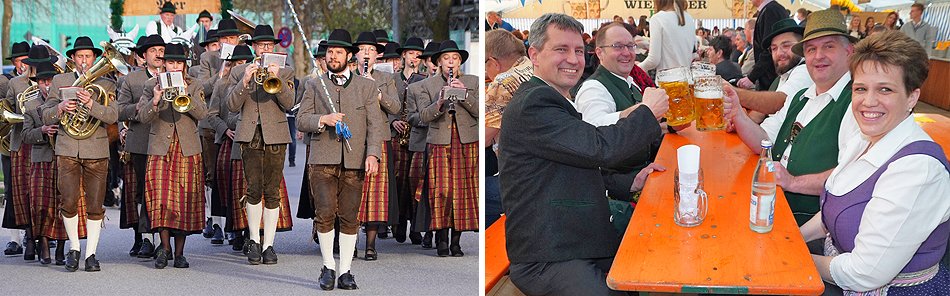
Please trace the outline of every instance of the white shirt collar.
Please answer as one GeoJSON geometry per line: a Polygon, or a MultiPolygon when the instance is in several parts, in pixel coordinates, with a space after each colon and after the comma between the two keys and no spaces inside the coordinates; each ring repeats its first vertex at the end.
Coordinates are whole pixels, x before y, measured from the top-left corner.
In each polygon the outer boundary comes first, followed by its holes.
{"type": "Polygon", "coordinates": [[[803,95],[805,97],[812,99],[818,99],[829,98],[836,102],[842,91],[848,84],[851,80],[851,76],[850,71],[844,74],[835,84],[834,86],[824,93],[820,94],[816,94],[817,90],[817,86],[814,84],[809,87],[803,95]]]}
{"type": "Polygon", "coordinates": [[[351,71],[349,70],[345,70],[341,73],[332,73],[331,71],[330,75],[331,79],[333,76],[331,75],[343,75],[347,80],[348,81],[351,77],[351,71]]]}
{"type": "Polygon", "coordinates": [[[623,80],[627,82],[628,86],[628,87],[635,86],[636,86],[639,91],[640,87],[637,85],[635,83],[632,77],[630,76],[622,77],[608,70],[607,72],[608,72],[618,78],[623,80]]]}
{"type": "MultiPolygon", "coordinates": [[[[911,114],[897,125],[897,126],[882,137],[875,145],[871,146],[865,154],[861,158],[867,161],[876,167],[880,167],[896,153],[899,148],[903,147],[902,143],[913,134],[915,126],[917,126],[913,114],[911,114]]],[[[870,144],[869,137],[861,133],[862,140],[866,142],[865,146],[870,144]]]]}

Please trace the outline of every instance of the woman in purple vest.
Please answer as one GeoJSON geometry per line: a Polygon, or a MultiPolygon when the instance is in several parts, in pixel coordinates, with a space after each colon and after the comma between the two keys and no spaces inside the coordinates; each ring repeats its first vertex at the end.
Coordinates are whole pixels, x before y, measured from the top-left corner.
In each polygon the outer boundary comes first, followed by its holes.
{"type": "Polygon", "coordinates": [[[848,295],[950,295],[950,278],[944,258],[950,234],[950,166],[942,149],[916,123],[911,113],[921,93],[920,87],[927,77],[929,69],[927,53],[913,40],[894,30],[866,38],[856,45],[848,64],[853,76],[852,110],[861,132],[842,139],[846,144],[838,156],[839,164],[827,179],[821,199],[821,212],[800,228],[805,241],[825,238],[825,256],[812,255],[823,280],[838,287],[827,286],[826,293],[839,287],[848,295]]]}

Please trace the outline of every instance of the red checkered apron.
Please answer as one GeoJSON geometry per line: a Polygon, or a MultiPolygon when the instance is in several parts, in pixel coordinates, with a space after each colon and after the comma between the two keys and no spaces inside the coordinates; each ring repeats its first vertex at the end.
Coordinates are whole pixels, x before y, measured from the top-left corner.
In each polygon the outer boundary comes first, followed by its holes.
{"type": "MultiPolygon", "coordinates": [[[[30,167],[29,192],[31,197],[32,219],[35,235],[39,237],[46,237],[53,240],[63,240],[68,239],[62,219],[59,213],[59,209],[61,201],[57,186],[57,171],[58,171],[55,157],[52,162],[44,162],[32,163],[30,167]]],[[[86,218],[87,214],[85,210],[78,211],[79,229],[79,238],[86,238],[86,218]]],[[[78,209],[85,209],[86,205],[85,198],[81,196],[78,202],[78,209]]]]}
{"type": "Polygon", "coordinates": [[[152,228],[168,228],[193,233],[200,233],[204,228],[205,218],[204,203],[205,203],[203,186],[204,177],[202,170],[201,153],[188,157],[183,156],[179,142],[178,133],[174,132],[168,152],[164,155],[149,155],[146,172],[145,197],[147,203],[152,228]]]}
{"type": "Polygon", "coordinates": [[[15,222],[18,229],[25,229],[31,226],[30,200],[29,193],[30,164],[31,145],[22,143],[19,151],[11,151],[11,163],[12,185],[11,191],[15,215],[15,222]]]}
{"type": "Polygon", "coordinates": [[[410,191],[415,202],[417,202],[421,200],[422,193],[427,189],[423,188],[424,184],[424,179],[427,173],[425,152],[412,152],[412,156],[409,169],[409,175],[410,191]]]}
{"type": "MultiPolygon", "coordinates": [[[[244,196],[246,192],[246,181],[244,178],[243,164],[241,160],[230,160],[231,173],[230,176],[230,182],[232,185],[230,209],[233,217],[232,224],[232,231],[237,231],[245,229],[249,226],[246,213],[244,196]]],[[[292,220],[287,188],[284,180],[282,177],[280,192],[281,201],[280,208],[280,216],[278,220],[277,231],[280,232],[292,230],[293,223],[292,220]]],[[[227,146],[231,147],[229,139],[224,140],[229,143],[227,146]]],[[[230,155],[230,148],[228,151],[227,155],[230,155]]],[[[223,148],[219,156],[224,152],[223,148]]],[[[226,145],[222,142],[222,147],[226,145]]]]}
{"type": "Polygon", "coordinates": [[[123,188],[121,212],[120,229],[137,228],[138,226],[139,214],[135,200],[137,184],[137,179],[135,176],[133,165],[133,161],[130,159],[128,163],[122,164],[123,188]]]}
{"type": "Polygon", "coordinates": [[[429,168],[429,201],[432,217],[430,229],[435,230],[449,228],[459,231],[478,230],[478,142],[462,144],[459,139],[456,123],[453,119],[450,131],[452,136],[451,145],[428,145],[431,150],[429,168]]]}
{"type": "Polygon", "coordinates": [[[406,217],[410,217],[411,207],[410,199],[415,188],[409,184],[411,184],[409,175],[410,165],[412,158],[412,152],[405,146],[398,145],[398,136],[391,139],[390,143],[392,143],[393,178],[396,183],[396,191],[399,197],[399,201],[400,215],[406,217]]]}
{"type": "Polygon", "coordinates": [[[362,222],[385,222],[389,220],[390,182],[390,173],[388,169],[389,153],[389,141],[385,141],[381,144],[383,148],[379,162],[379,169],[377,173],[364,178],[364,182],[361,201],[358,216],[358,220],[362,222]]]}

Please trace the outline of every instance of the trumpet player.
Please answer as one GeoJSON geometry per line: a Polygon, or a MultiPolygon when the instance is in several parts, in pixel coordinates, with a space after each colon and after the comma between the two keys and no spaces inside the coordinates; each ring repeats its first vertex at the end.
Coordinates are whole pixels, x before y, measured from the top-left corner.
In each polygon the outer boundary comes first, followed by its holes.
{"type": "MultiPolygon", "coordinates": [[[[231,112],[240,112],[241,118],[234,141],[240,143],[247,190],[245,196],[250,238],[247,257],[250,264],[277,264],[277,257],[273,245],[282,204],[280,190],[283,177],[283,166],[287,145],[291,140],[284,111],[293,108],[295,95],[293,81],[293,68],[283,65],[261,65],[251,63],[234,67],[230,71],[230,80],[237,82],[231,89],[228,106],[231,112]],[[255,77],[263,76],[258,72],[265,72],[268,77],[276,77],[281,83],[276,93],[268,93],[263,86],[257,83],[255,77]],[[264,233],[261,238],[260,231],[262,220],[264,233]]],[[[272,53],[279,39],[275,38],[272,28],[268,25],[258,25],[255,29],[253,38],[244,42],[253,47],[256,58],[262,58],[264,53],[272,53]]]]}
{"type": "MultiPolygon", "coordinates": [[[[39,262],[44,265],[52,264],[50,251],[47,247],[49,240],[57,240],[55,260],[55,265],[65,265],[65,251],[67,235],[64,225],[60,220],[57,213],[62,201],[57,186],[57,165],[53,150],[49,140],[56,136],[58,124],[45,125],[37,108],[45,103],[51,88],[53,77],[58,73],[52,62],[48,61],[36,64],[36,74],[29,79],[38,84],[38,92],[35,98],[24,103],[24,120],[22,134],[23,142],[31,145],[30,161],[29,188],[31,200],[33,231],[39,239],[39,262]]],[[[86,237],[85,224],[86,212],[79,211],[78,215],[80,227],[79,238],[86,237]]],[[[78,203],[83,204],[82,198],[78,203]]]]}
{"type": "Polygon", "coordinates": [[[350,32],[342,29],[336,29],[329,34],[326,53],[328,72],[320,77],[309,80],[303,96],[296,124],[301,132],[312,132],[311,148],[307,162],[310,174],[310,188],[316,219],[316,229],[323,261],[319,283],[323,290],[332,290],[335,286],[346,290],[358,289],[350,270],[353,254],[349,251],[355,248],[359,225],[358,214],[365,176],[374,174],[378,171],[382,143],[385,139],[385,118],[379,107],[379,91],[376,83],[347,70],[346,61],[360,49],[352,45],[350,32]],[[333,258],[334,224],[336,217],[340,217],[340,264],[338,269],[333,258]],[[342,122],[348,127],[351,137],[347,139],[334,131],[343,128],[342,122]],[[341,277],[336,278],[337,271],[341,277]]]}
{"type": "MultiPolygon", "coordinates": [[[[12,61],[11,62],[14,67],[13,72],[0,75],[0,96],[6,97],[10,80],[25,73],[28,66],[22,61],[28,58],[30,46],[27,42],[17,42],[12,44],[12,48],[11,55],[5,59],[12,61]]],[[[5,206],[2,227],[10,229],[11,237],[11,241],[7,243],[4,255],[14,255],[23,254],[23,248],[21,245],[21,229],[16,228],[15,215],[13,206],[5,206]]],[[[11,176],[11,159],[9,155],[1,155],[0,160],[2,163],[2,172],[4,176],[11,176]]],[[[13,205],[12,194],[5,194],[5,205],[13,205]]],[[[5,178],[3,182],[6,188],[13,188],[12,178],[5,178]]],[[[9,141],[10,135],[1,135],[9,141]]]]}
{"type": "Polygon", "coordinates": [[[366,247],[364,253],[364,260],[371,261],[379,258],[374,245],[380,226],[385,230],[387,226],[397,224],[398,216],[398,200],[395,196],[397,190],[390,190],[396,187],[395,175],[390,172],[392,161],[391,157],[393,153],[390,139],[395,136],[395,131],[391,131],[390,124],[393,120],[397,119],[402,109],[391,74],[373,70],[377,60],[378,53],[384,51],[384,46],[377,43],[377,36],[372,32],[361,32],[353,44],[360,50],[355,55],[360,67],[353,74],[372,80],[377,85],[378,93],[378,102],[387,119],[385,131],[390,131],[391,135],[383,141],[378,173],[367,176],[365,181],[358,219],[365,225],[366,241],[366,247]]]}
{"type": "MultiPolygon", "coordinates": [[[[11,172],[10,177],[12,185],[8,191],[12,201],[6,208],[12,208],[11,218],[14,224],[10,225],[5,223],[4,226],[13,229],[24,229],[26,238],[23,255],[25,260],[35,260],[36,247],[31,218],[29,185],[31,144],[23,142],[21,134],[23,127],[22,123],[12,124],[12,129],[9,136],[11,172]]],[[[30,88],[37,84],[29,78],[36,73],[35,66],[42,62],[56,62],[56,57],[50,57],[48,50],[43,46],[32,46],[29,51],[27,58],[20,61],[25,65],[25,72],[11,80],[8,85],[5,104],[10,107],[12,112],[22,115],[20,99],[25,101],[38,93],[36,87],[30,88]]],[[[7,122],[14,118],[6,118],[7,122]]]]}
{"type": "MultiPolygon", "coordinates": [[[[58,185],[62,198],[60,209],[70,244],[70,249],[66,256],[66,270],[75,272],[78,268],[80,254],[78,206],[81,192],[85,193],[87,219],[86,223],[87,237],[85,260],[85,271],[100,271],[99,263],[95,256],[104,214],[103,201],[105,195],[109,153],[109,144],[104,125],[115,123],[118,117],[117,106],[113,103],[105,104],[109,99],[107,94],[98,94],[105,99],[100,102],[92,98],[93,92],[81,91],[77,94],[78,100],[62,100],[59,91],[60,87],[71,86],[84,73],[91,69],[97,56],[102,55],[102,50],[95,47],[89,37],[77,37],[73,48],[65,53],[74,60],[77,66],[77,72],[65,73],[54,76],[48,99],[41,108],[44,125],[58,124],[62,117],[76,116],[78,108],[85,108],[89,117],[98,119],[100,123],[92,135],[81,140],[73,138],[62,129],[58,129],[55,137],[58,174],[58,185]]],[[[84,77],[100,87],[108,93],[114,93],[116,88],[114,81],[103,77],[84,77]]]]}
{"type": "Polygon", "coordinates": [[[134,229],[134,243],[129,255],[134,257],[149,258],[153,255],[155,246],[159,241],[156,233],[152,232],[149,223],[148,208],[144,201],[149,140],[150,125],[140,121],[138,115],[140,110],[148,106],[139,100],[145,92],[145,85],[147,81],[164,71],[164,62],[161,58],[165,51],[165,43],[160,35],[149,35],[140,45],[135,48],[135,55],[142,57],[146,61],[145,67],[131,72],[126,76],[118,91],[118,98],[116,103],[118,110],[118,120],[126,122],[128,127],[126,131],[124,151],[130,155],[127,165],[132,168],[132,176],[124,181],[135,185],[126,187],[123,203],[131,202],[136,205],[130,213],[125,206],[121,208],[127,218],[122,224],[134,229]],[[142,238],[142,233],[152,233],[152,240],[142,238]]]}
{"type": "MultiPolygon", "coordinates": [[[[147,168],[145,188],[145,201],[148,205],[149,216],[152,230],[160,233],[162,243],[156,252],[155,268],[162,269],[174,258],[174,268],[188,268],[189,264],[182,253],[187,235],[198,233],[204,228],[204,188],[201,155],[201,145],[197,131],[197,122],[206,116],[207,110],[200,87],[200,83],[195,78],[182,74],[186,88],[161,88],[158,79],[151,79],[145,84],[141,102],[142,107],[139,111],[139,120],[143,123],[150,124],[147,168]],[[190,108],[182,109],[177,99],[181,96],[188,96],[190,108]],[[171,236],[175,242],[174,257],[172,257],[171,236]]],[[[188,58],[182,45],[170,43],[165,45],[165,51],[163,57],[165,72],[179,71],[186,74],[185,62],[188,58]]]]}
{"type": "Polygon", "coordinates": [[[476,90],[479,86],[479,79],[473,75],[460,75],[460,67],[467,59],[469,54],[466,50],[460,49],[454,41],[448,40],[441,43],[439,50],[429,58],[440,70],[440,75],[427,78],[422,83],[421,94],[416,103],[420,103],[420,120],[430,125],[427,140],[429,152],[428,180],[430,185],[429,192],[429,204],[432,217],[429,229],[436,230],[437,253],[441,258],[450,254],[458,258],[464,255],[459,244],[462,231],[478,230],[478,144],[478,130],[477,117],[479,113],[476,90]],[[453,88],[467,88],[465,97],[455,101],[450,100],[441,95],[445,86],[453,88]],[[448,239],[449,229],[452,229],[451,244],[448,239]]]}
{"type": "MultiPolygon", "coordinates": [[[[407,91],[410,84],[424,79],[426,75],[418,73],[422,63],[421,56],[424,50],[422,38],[414,37],[407,38],[406,45],[395,50],[397,54],[405,66],[401,71],[397,71],[393,74],[396,87],[396,92],[403,107],[399,118],[392,121],[391,128],[395,130],[395,137],[392,141],[399,143],[400,137],[408,144],[394,146],[397,177],[397,189],[399,212],[398,223],[394,232],[394,238],[400,243],[405,242],[408,225],[407,221],[414,217],[415,201],[413,197],[418,183],[413,181],[421,178],[410,178],[411,165],[413,157],[413,144],[410,132],[411,127],[407,122],[409,115],[409,105],[407,91]]],[[[422,238],[419,231],[411,231],[409,235],[412,244],[421,244],[422,238]]],[[[418,151],[424,151],[425,147],[424,138],[418,151]]]]}

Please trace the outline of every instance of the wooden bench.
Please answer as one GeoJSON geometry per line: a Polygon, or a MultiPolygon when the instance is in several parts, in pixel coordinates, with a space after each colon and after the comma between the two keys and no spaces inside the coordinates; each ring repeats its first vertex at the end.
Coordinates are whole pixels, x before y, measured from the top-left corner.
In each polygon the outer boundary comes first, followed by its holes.
{"type": "Polygon", "coordinates": [[[505,224],[506,216],[502,215],[498,220],[485,230],[485,293],[488,293],[508,272],[510,262],[509,262],[506,250],[505,224]]]}

